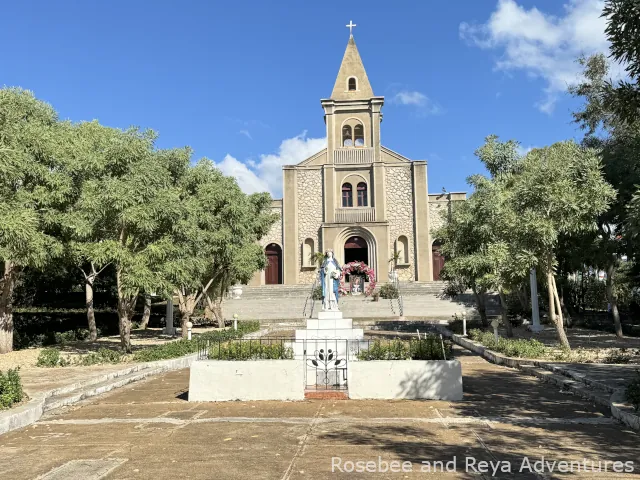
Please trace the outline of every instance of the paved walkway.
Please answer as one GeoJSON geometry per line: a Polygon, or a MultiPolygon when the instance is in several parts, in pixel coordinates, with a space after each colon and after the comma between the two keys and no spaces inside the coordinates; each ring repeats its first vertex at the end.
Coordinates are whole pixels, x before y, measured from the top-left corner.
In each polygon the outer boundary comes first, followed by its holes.
{"type": "Polygon", "coordinates": [[[32,426],[0,436],[0,469],[3,478],[20,479],[73,479],[77,478],[142,479],[247,479],[402,478],[491,478],[528,479],[577,478],[640,478],[640,438],[586,402],[521,373],[487,363],[480,358],[458,350],[463,366],[465,396],[462,402],[421,401],[332,401],[187,403],[188,371],[172,372],[51,413],[32,426]],[[533,464],[543,456],[546,461],[597,462],[634,462],[635,474],[576,473],[564,475],[524,471],[519,473],[524,456],[533,464]],[[379,461],[411,462],[411,473],[331,473],[332,464],[349,469],[349,461],[379,461]],[[466,458],[474,458],[476,471],[482,461],[502,461],[501,467],[508,465],[515,474],[466,472],[466,458]],[[455,456],[457,471],[433,474],[421,472],[422,461],[452,461],[455,456]]]}

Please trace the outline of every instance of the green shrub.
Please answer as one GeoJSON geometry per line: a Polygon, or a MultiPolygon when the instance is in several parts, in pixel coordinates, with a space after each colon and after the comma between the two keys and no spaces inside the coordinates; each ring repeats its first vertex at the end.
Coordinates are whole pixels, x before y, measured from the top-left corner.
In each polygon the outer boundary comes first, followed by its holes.
{"type": "Polygon", "coordinates": [[[469,333],[469,337],[473,340],[478,342],[490,349],[497,352],[502,353],[510,357],[523,358],[540,358],[546,356],[549,352],[545,345],[534,339],[510,339],[499,337],[499,340],[496,344],[494,333],[476,329],[472,329],[469,333]]]}
{"type": "Polygon", "coordinates": [[[244,321],[238,323],[238,331],[230,329],[207,332],[199,335],[192,340],[182,339],[161,345],[148,348],[135,352],[133,357],[134,361],[143,362],[161,360],[180,357],[194,353],[198,351],[198,343],[209,340],[211,343],[239,338],[248,333],[254,332],[260,330],[260,325],[259,321],[244,321]]]}
{"type": "Polygon", "coordinates": [[[127,357],[118,351],[105,348],[100,348],[97,352],[93,352],[79,357],[75,363],[79,365],[85,366],[109,363],[114,364],[123,362],[127,357]]]}
{"type": "Polygon", "coordinates": [[[640,370],[636,370],[636,378],[631,382],[628,385],[625,392],[626,398],[634,407],[636,411],[640,411],[640,370]]]}
{"type": "Polygon", "coordinates": [[[312,299],[315,300],[321,300],[322,298],[322,286],[318,286],[314,288],[312,292],[312,299]]]}
{"type": "Polygon", "coordinates": [[[22,401],[24,394],[19,373],[19,368],[14,369],[9,369],[6,374],[0,371],[0,409],[8,409],[14,404],[22,401]]]}
{"type": "Polygon", "coordinates": [[[379,360],[443,360],[443,343],[447,360],[451,358],[452,348],[450,342],[443,342],[439,336],[429,334],[426,338],[405,340],[401,339],[396,339],[388,341],[376,340],[369,344],[368,348],[360,351],[357,355],[357,359],[366,361],[379,360]]]}
{"type": "Polygon", "coordinates": [[[41,367],[48,367],[67,366],[70,362],[62,356],[60,350],[56,348],[44,348],[40,353],[37,360],[36,366],[41,367]]]}
{"type": "Polygon", "coordinates": [[[399,297],[399,293],[397,287],[396,287],[392,284],[384,284],[380,289],[380,297],[384,299],[395,299],[399,297]]]}
{"type": "Polygon", "coordinates": [[[294,355],[293,349],[285,346],[281,343],[268,344],[257,341],[231,341],[227,343],[219,343],[210,348],[208,356],[209,359],[224,360],[247,360],[270,359],[274,360],[281,359],[293,359],[294,355]]]}

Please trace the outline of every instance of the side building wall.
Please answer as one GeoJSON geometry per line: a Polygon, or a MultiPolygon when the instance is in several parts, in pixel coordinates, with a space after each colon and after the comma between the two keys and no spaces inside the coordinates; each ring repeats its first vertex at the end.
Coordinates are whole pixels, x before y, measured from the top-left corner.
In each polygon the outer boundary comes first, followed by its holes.
{"type": "Polygon", "coordinates": [[[321,245],[320,231],[323,220],[323,197],[322,172],[320,168],[307,169],[299,168],[297,174],[298,236],[299,259],[297,284],[312,284],[315,278],[316,271],[308,255],[320,251],[321,245]],[[313,240],[313,247],[311,252],[305,249],[305,241],[309,239],[313,240]]]}
{"type": "Polygon", "coordinates": [[[387,218],[389,222],[389,230],[390,234],[389,243],[390,249],[386,261],[392,258],[395,243],[399,236],[407,236],[409,247],[409,265],[399,263],[397,268],[398,276],[401,281],[415,281],[415,245],[414,226],[413,185],[411,164],[392,164],[385,166],[386,173],[385,180],[387,218]]]}

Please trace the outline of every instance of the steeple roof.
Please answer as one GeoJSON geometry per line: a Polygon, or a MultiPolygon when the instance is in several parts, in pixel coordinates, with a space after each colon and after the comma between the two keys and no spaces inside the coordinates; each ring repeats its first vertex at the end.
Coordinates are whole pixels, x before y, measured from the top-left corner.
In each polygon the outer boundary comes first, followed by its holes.
{"type": "Polygon", "coordinates": [[[351,100],[356,99],[358,100],[372,98],[374,94],[370,84],[363,64],[354,40],[353,35],[351,35],[348,42],[336,80],[331,97],[333,100],[351,100]],[[354,91],[348,91],[348,79],[354,76],[357,80],[357,89],[354,91]]]}

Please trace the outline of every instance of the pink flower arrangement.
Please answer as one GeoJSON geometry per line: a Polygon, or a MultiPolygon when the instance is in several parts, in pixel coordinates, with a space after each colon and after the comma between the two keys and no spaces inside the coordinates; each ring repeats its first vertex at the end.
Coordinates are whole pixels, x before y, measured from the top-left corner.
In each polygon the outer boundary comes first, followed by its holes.
{"type": "Polygon", "coordinates": [[[364,275],[369,278],[369,283],[364,293],[367,296],[371,295],[376,286],[376,280],[375,271],[364,263],[359,261],[355,261],[343,265],[342,270],[342,274],[339,289],[340,295],[346,295],[349,293],[344,282],[345,276],[348,274],[357,274],[364,275]]]}

